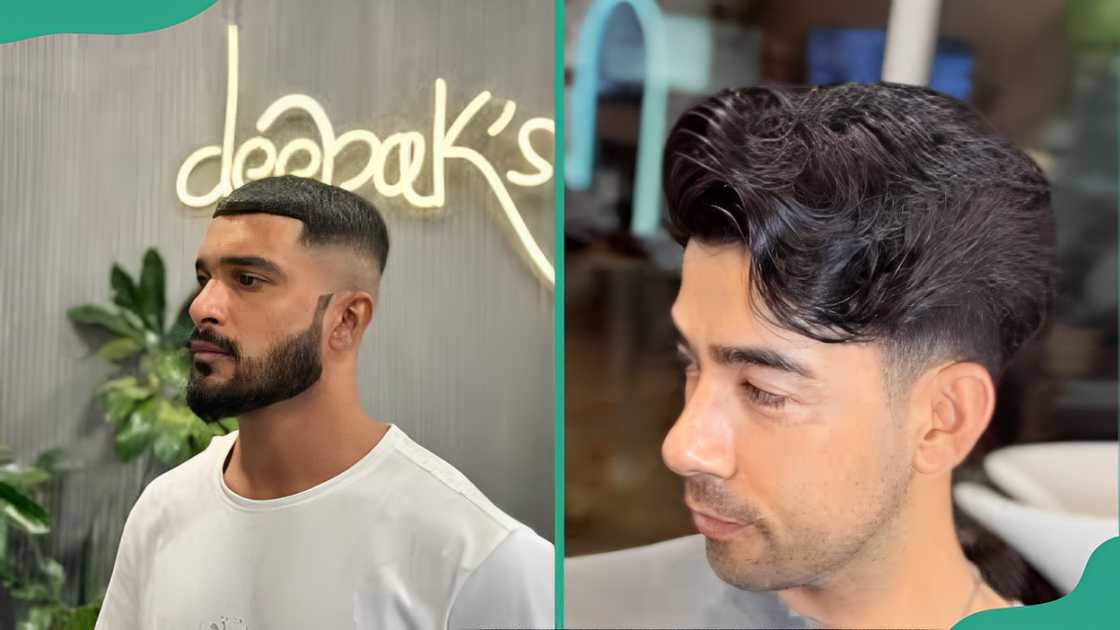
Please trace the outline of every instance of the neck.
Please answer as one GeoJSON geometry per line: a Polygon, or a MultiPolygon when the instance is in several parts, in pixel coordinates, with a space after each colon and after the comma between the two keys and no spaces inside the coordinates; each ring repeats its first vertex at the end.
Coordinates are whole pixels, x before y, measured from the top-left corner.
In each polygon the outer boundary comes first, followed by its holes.
{"type": "Polygon", "coordinates": [[[961,548],[953,521],[949,477],[939,478],[915,478],[911,498],[894,520],[872,538],[856,558],[818,584],[779,591],[779,597],[798,614],[820,621],[827,627],[903,627],[948,628],[968,614],[986,609],[1006,606],[1007,602],[983,583],[977,588],[978,575],[961,548]]]}
{"type": "Polygon", "coordinates": [[[388,425],[371,419],[363,413],[357,393],[356,370],[347,375],[330,375],[324,365],[323,375],[317,383],[298,396],[240,416],[238,437],[224,472],[225,483],[233,492],[250,499],[270,499],[292,495],[315,486],[343,472],[371,451],[388,429],[388,425]]]}

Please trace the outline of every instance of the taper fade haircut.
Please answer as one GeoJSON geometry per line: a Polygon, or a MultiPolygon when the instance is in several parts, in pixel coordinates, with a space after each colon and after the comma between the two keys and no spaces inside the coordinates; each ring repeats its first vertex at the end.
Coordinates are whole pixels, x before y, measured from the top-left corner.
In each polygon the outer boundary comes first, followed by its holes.
{"type": "Polygon", "coordinates": [[[1053,217],[1048,183],[1035,162],[998,134],[968,105],[930,89],[892,84],[849,84],[830,87],[784,89],[760,87],[723,91],[687,111],[671,130],[665,150],[663,178],[672,233],[682,245],[693,239],[705,244],[741,244],[749,255],[751,301],[761,298],[772,324],[822,342],[877,342],[885,349],[889,385],[908,384],[936,360],[972,361],[984,366],[996,382],[1017,350],[1040,330],[1050,311],[1056,279],[1053,217]]]}
{"type": "Polygon", "coordinates": [[[308,178],[285,175],[250,182],[235,190],[217,205],[213,217],[261,213],[283,216],[300,220],[303,225],[300,242],[309,247],[332,245],[349,247],[376,267],[378,274],[384,273],[389,249],[389,240],[387,228],[381,215],[372,203],[349,191],[308,178]]]}

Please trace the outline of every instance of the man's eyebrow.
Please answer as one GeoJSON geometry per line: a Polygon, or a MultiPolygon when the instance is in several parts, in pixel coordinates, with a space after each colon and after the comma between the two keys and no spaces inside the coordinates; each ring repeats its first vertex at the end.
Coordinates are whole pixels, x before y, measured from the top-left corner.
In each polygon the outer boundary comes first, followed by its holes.
{"type": "Polygon", "coordinates": [[[810,380],[815,378],[810,369],[781,353],[770,349],[747,346],[729,346],[715,345],[710,348],[711,355],[717,363],[728,366],[743,365],[753,365],[788,372],[810,380]]]}
{"type": "MultiPolygon", "coordinates": [[[[746,346],[730,346],[712,345],[709,350],[714,361],[724,366],[753,365],[788,372],[810,380],[816,379],[813,374],[807,367],[779,352],[770,349],[746,346]]],[[[675,321],[671,321],[674,334],[677,345],[691,353],[693,349],[675,321]]]]}
{"type": "MultiPolygon", "coordinates": [[[[219,265],[245,267],[254,268],[277,276],[281,278],[286,278],[286,274],[273,262],[265,258],[257,256],[224,256],[219,259],[219,265]]],[[[206,266],[202,259],[197,259],[195,265],[196,271],[205,270],[206,266]]]]}

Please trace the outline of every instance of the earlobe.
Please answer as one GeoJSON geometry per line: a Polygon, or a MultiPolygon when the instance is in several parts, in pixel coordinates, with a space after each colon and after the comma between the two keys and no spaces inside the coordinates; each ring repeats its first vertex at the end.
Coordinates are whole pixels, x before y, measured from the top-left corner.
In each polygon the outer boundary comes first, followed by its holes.
{"type": "Polygon", "coordinates": [[[942,367],[930,380],[925,404],[928,420],[920,437],[914,460],[914,469],[925,474],[936,474],[948,472],[965,459],[989,423],[994,409],[995,391],[991,376],[983,366],[972,362],[958,362],[942,367]]]}

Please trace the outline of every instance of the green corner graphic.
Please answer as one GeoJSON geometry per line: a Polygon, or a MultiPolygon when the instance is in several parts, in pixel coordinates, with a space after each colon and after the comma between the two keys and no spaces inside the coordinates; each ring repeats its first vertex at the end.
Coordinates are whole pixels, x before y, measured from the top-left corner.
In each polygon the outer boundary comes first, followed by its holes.
{"type": "Polygon", "coordinates": [[[1065,628],[1076,628],[1080,630],[1111,629],[1120,627],[1120,599],[1117,588],[1117,580],[1120,575],[1120,537],[1110,539],[1097,548],[1091,556],[1080,581],[1071,593],[1055,601],[1038,605],[985,611],[969,616],[953,626],[953,630],[1023,630],[1065,628]]]}
{"type": "Polygon", "coordinates": [[[82,0],[10,0],[0,11],[0,44],[57,33],[107,34],[111,35],[134,34],[166,28],[190,19],[214,4],[216,0],[106,0],[102,1],[82,0]]]}

